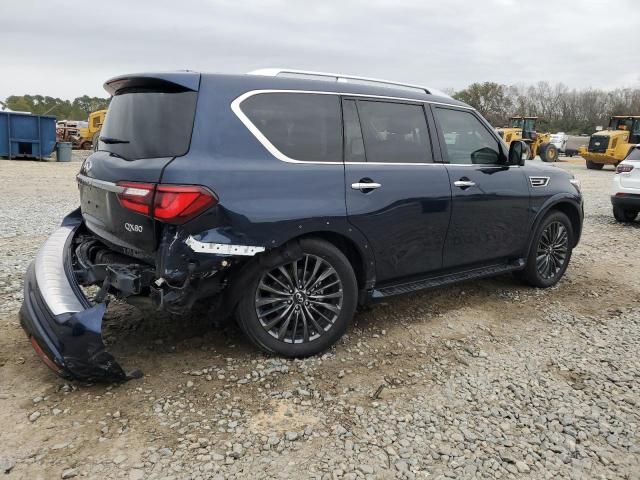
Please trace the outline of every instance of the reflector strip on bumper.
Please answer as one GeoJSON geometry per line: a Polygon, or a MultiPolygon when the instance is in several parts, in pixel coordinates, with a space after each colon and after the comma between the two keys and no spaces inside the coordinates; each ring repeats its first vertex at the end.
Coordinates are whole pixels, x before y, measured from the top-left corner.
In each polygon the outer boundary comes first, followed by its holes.
{"type": "Polygon", "coordinates": [[[75,313],[85,310],[69,283],[64,267],[65,247],[67,240],[74,230],[71,226],[62,226],[49,237],[40,249],[35,260],[35,270],[39,289],[48,307],[53,315],[61,315],[67,313],[75,313]]]}
{"type": "Polygon", "coordinates": [[[196,240],[193,236],[189,236],[185,243],[195,252],[204,253],[223,255],[254,256],[258,253],[265,251],[265,247],[259,246],[237,245],[217,243],[203,242],[196,240]]]}

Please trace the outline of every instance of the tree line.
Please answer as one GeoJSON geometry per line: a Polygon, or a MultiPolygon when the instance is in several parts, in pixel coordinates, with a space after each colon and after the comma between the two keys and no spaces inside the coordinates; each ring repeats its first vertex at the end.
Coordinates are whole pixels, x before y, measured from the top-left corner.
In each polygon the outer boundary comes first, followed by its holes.
{"type": "Polygon", "coordinates": [[[109,98],[91,97],[86,95],[78,97],[73,100],[65,100],[48,96],[35,95],[8,96],[4,103],[8,109],[15,111],[29,112],[34,114],[55,116],[59,120],[81,120],[86,121],[90,112],[107,108],[110,100],[109,98]]]}
{"type": "MultiPolygon", "coordinates": [[[[539,117],[537,129],[541,131],[562,131],[575,134],[585,133],[592,134],[596,126],[607,126],[610,115],[640,115],[640,88],[629,88],[609,90],[594,89],[574,90],[561,83],[553,85],[545,81],[532,85],[504,85],[493,82],[475,83],[460,91],[452,91],[454,97],[474,107],[493,125],[497,127],[507,125],[510,116],[518,115],[539,117]]],[[[7,98],[4,103],[10,110],[52,115],[58,119],[79,120],[86,120],[90,112],[107,108],[110,98],[90,97],[86,95],[69,100],[39,95],[15,95],[7,98]]]]}
{"type": "Polygon", "coordinates": [[[597,126],[607,127],[610,115],[640,115],[640,88],[625,88],[610,90],[594,89],[574,90],[561,83],[553,85],[544,81],[530,86],[518,85],[507,86],[492,82],[474,83],[462,90],[453,92],[454,97],[474,107],[495,127],[507,125],[510,116],[538,116],[537,130],[553,132],[561,131],[574,134],[592,134],[597,126]]]}

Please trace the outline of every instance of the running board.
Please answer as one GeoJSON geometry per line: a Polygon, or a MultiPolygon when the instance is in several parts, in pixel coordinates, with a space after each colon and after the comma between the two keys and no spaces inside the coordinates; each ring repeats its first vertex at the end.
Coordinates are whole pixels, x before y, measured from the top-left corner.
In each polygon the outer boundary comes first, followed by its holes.
{"type": "Polygon", "coordinates": [[[421,290],[444,286],[450,284],[493,276],[522,269],[525,264],[524,259],[518,259],[512,263],[493,265],[466,271],[448,274],[385,287],[378,289],[374,289],[371,298],[375,300],[391,296],[409,293],[421,290]]]}

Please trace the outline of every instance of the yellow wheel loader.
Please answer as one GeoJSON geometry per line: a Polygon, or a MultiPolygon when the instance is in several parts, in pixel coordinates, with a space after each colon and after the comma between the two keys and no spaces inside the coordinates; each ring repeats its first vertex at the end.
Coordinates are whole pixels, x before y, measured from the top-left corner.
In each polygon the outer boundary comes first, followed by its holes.
{"type": "Polygon", "coordinates": [[[585,160],[587,169],[602,169],[604,165],[616,165],[624,159],[635,145],[640,144],[640,116],[630,116],[612,116],[607,130],[600,131],[595,133],[590,137],[588,145],[584,145],[579,148],[578,152],[585,160]]]}
{"type": "Polygon", "coordinates": [[[82,138],[82,143],[81,148],[84,149],[96,148],[99,136],[107,111],[108,110],[99,110],[89,114],[88,121],[88,126],[85,128],[81,128],[79,133],[82,138]]]}
{"type": "Polygon", "coordinates": [[[535,127],[536,127],[537,117],[525,117],[517,116],[510,118],[509,127],[497,128],[497,131],[508,146],[514,141],[522,141],[526,143],[529,148],[528,159],[532,159],[539,155],[543,162],[554,162],[558,160],[559,153],[557,147],[551,143],[551,135],[547,133],[537,133],[535,127]]]}

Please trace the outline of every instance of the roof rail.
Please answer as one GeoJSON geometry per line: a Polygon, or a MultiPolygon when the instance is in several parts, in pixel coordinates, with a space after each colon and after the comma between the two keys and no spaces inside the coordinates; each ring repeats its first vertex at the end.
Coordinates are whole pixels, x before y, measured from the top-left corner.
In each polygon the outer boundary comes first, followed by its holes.
{"type": "Polygon", "coordinates": [[[363,82],[376,83],[384,85],[396,86],[420,90],[425,93],[445,97],[451,97],[443,92],[432,88],[389,80],[349,75],[338,73],[322,72],[280,68],[265,68],[248,72],[248,74],[253,75],[273,76],[274,77],[284,74],[319,77],[324,77],[333,79],[337,82],[343,82],[348,83],[349,80],[353,80],[363,82]]]}

